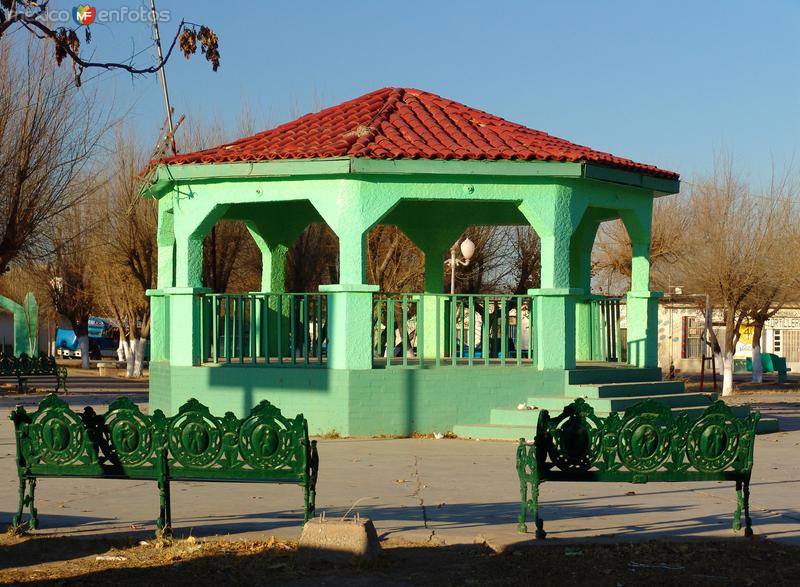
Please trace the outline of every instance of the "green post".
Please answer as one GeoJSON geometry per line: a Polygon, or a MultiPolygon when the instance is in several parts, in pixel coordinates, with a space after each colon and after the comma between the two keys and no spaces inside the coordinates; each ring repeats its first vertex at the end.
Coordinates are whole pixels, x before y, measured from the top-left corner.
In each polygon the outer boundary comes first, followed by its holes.
{"type": "Polygon", "coordinates": [[[171,365],[178,366],[191,366],[196,365],[200,362],[201,348],[201,294],[210,293],[209,288],[185,287],[176,287],[164,289],[166,302],[168,306],[167,311],[170,319],[168,323],[169,332],[168,337],[169,346],[168,351],[171,365]]]}
{"type": "Polygon", "coordinates": [[[582,294],[582,290],[575,288],[550,288],[548,289],[531,289],[527,293],[536,298],[536,312],[534,317],[535,339],[534,346],[536,354],[537,366],[538,370],[555,369],[574,369],[576,364],[575,334],[576,298],[582,294]]]}
{"type": "Polygon", "coordinates": [[[8,298],[0,295],[0,307],[12,313],[13,317],[13,355],[19,357],[23,352],[29,356],[38,355],[38,305],[32,292],[27,292],[21,305],[8,298]]]}
{"type": "Polygon", "coordinates": [[[626,311],[627,335],[628,363],[640,367],[658,367],[658,301],[662,296],[663,292],[647,291],[630,291],[627,295],[627,306],[626,311]]]}
{"type": "Polygon", "coordinates": [[[576,361],[588,361],[592,360],[592,318],[591,314],[592,310],[592,306],[591,297],[587,296],[580,299],[576,299],[575,305],[576,321],[576,361]]]}
{"type": "MultiPolygon", "coordinates": [[[[320,291],[329,294],[328,301],[328,367],[335,369],[372,369],[372,316],[373,294],[379,290],[378,285],[356,284],[331,284],[319,286],[320,291]]],[[[389,353],[393,352],[390,345],[389,353]]]]}

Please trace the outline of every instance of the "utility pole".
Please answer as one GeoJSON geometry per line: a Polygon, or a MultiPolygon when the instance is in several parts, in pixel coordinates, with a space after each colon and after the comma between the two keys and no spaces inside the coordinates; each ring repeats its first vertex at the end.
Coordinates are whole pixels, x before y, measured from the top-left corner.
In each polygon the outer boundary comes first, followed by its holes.
{"type": "MultiPolygon", "coordinates": [[[[177,150],[174,135],[174,129],[172,119],[172,111],[170,103],[167,83],[165,69],[163,65],[158,71],[162,89],[166,112],[168,133],[169,133],[169,142],[173,155],[177,154],[177,150]]],[[[151,15],[153,26],[157,55],[160,64],[163,62],[163,58],[155,4],[155,0],[150,0],[151,15]]]]}

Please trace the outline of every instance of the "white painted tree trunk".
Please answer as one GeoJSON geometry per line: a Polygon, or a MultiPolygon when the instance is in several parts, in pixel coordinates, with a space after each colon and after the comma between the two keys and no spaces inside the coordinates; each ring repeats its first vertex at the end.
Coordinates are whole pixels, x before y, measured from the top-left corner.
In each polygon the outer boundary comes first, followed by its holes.
{"type": "Polygon", "coordinates": [[[733,395],[733,351],[725,351],[722,355],[723,377],[722,396],[728,396],[733,395]]]}
{"type": "Polygon", "coordinates": [[[761,348],[760,343],[754,340],[752,348],[752,383],[763,383],[763,369],[760,356],[761,354],[761,348]]]}
{"type": "Polygon", "coordinates": [[[120,336],[119,344],[116,352],[117,352],[118,361],[122,361],[126,360],[125,344],[126,342],[123,336],[120,336]]]}
{"type": "Polygon", "coordinates": [[[126,375],[129,378],[134,376],[135,350],[135,341],[126,339],[124,343],[125,347],[126,375]]]}
{"type": "Polygon", "coordinates": [[[760,357],[761,353],[761,339],[763,331],[763,328],[757,325],[754,329],[754,332],[752,348],[752,382],[759,384],[763,382],[763,369],[760,357]]]}
{"type": "Polygon", "coordinates": [[[81,366],[84,370],[90,368],[89,345],[89,338],[87,334],[82,336],[78,337],[79,346],[81,351],[81,366]]]}
{"type": "Polygon", "coordinates": [[[144,354],[146,342],[146,338],[137,338],[134,344],[134,352],[133,377],[142,377],[144,358],[144,354]]]}

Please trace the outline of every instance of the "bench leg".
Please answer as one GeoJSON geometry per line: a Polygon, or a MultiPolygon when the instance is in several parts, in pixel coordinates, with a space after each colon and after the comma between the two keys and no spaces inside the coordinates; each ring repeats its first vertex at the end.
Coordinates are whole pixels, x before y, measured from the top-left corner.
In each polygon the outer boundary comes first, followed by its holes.
{"type": "Polygon", "coordinates": [[[783,371],[778,371],[778,384],[782,384],[786,382],[787,372],[783,371]]]}
{"type": "Polygon", "coordinates": [[[535,535],[536,539],[546,539],[546,533],[543,529],[543,520],[539,514],[539,483],[533,483],[531,489],[531,513],[535,520],[536,530],[535,535]]]}
{"type": "Polygon", "coordinates": [[[31,478],[21,477],[19,483],[19,501],[17,513],[13,516],[12,521],[11,528],[15,529],[19,528],[23,525],[22,520],[24,508],[27,506],[29,509],[30,518],[28,525],[31,530],[39,528],[38,517],[38,512],[35,506],[35,496],[36,478],[31,478]]]}
{"type": "Polygon", "coordinates": [[[314,487],[307,483],[304,489],[305,510],[304,519],[304,523],[307,522],[313,518],[315,514],[315,496],[316,492],[314,487]]]}
{"type": "Polygon", "coordinates": [[[171,505],[169,480],[159,479],[158,484],[160,500],[160,508],[159,517],[156,523],[157,530],[155,535],[159,538],[167,538],[172,536],[171,519],[171,505]]]}
{"type": "Polygon", "coordinates": [[[744,506],[744,501],[742,489],[742,482],[737,480],[736,483],[737,507],[734,514],[733,521],[733,530],[738,532],[741,528],[741,517],[744,506]]]}
{"type": "Polygon", "coordinates": [[[517,529],[519,533],[527,533],[527,527],[526,522],[528,506],[527,489],[528,484],[526,480],[520,479],[521,508],[518,517],[518,522],[517,529]]]}
{"type": "Polygon", "coordinates": [[[752,523],[750,515],[749,501],[750,495],[749,485],[749,481],[745,481],[743,483],[744,501],[745,531],[745,536],[749,537],[753,535],[752,527],[752,523]]]}

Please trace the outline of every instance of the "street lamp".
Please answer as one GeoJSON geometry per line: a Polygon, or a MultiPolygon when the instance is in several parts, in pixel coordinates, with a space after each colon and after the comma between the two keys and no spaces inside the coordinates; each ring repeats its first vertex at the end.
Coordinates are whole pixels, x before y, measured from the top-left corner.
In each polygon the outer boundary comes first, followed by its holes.
{"type": "Polygon", "coordinates": [[[469,265],[471,259],[475,251],[475,245],[468,237],[460,243],[460,250],[464,259],[462,260],[456,258],[456,249],[455,244],[451,249],[451,256],[449,260],[445,260],[445,262],[451,269],[451,285],[450,292],[453,296],[455,292],[455,274],[457,265],[465,267],[469,265]]]}

